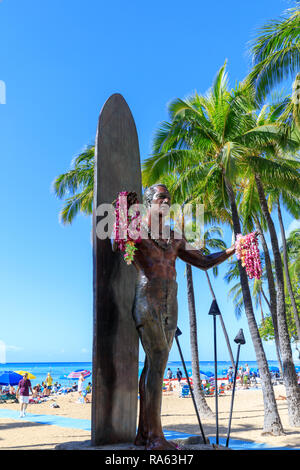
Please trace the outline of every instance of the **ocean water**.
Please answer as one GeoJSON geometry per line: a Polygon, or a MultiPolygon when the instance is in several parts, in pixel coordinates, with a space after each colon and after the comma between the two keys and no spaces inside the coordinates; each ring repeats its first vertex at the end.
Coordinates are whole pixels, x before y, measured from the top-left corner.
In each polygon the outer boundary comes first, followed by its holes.
{"type": "MultiPolygon", "coordinates": [[[[46,362],[44,363],[12,363],[0,364],[0,372],[11,370],[16,371],[21,370],[28,371],[35,375],[36,379],[31,380],[33,386],[45,380],[49,371],[55,383],[57,382],[63,386],[70,386],[75,382],[74,379],[68,379],[67,375],[73,371],[80,369],[88,370],[92,372],[92,362],[46,362]]],[[[227,369],[231,365],[230,361],[218,361],[218,377],[225,377],[227,369]]],[[[214,361],[200,361],[200,371],[214,373],[214,361]]],[[[180,368],[184,375],[184,369],[180,361],[169,361],[166,367],[171,369],[175,376],[177,368],[180,368]]],[[[250,368],[257,369],[257,363],[254,361],[240,361],[238,366],[248,364],[250,368]]],[[[191,361],[186,361],[186,367],[190,377],[192,374],[191,361]]],[[[277,361],[269,361],[269,366],[279,367],[277,361]]],[[[143,368],[143,363],[139,362],[139,376],[143,368]]],[[[92,382],[92,375],[85,380],[92,382]]]]}

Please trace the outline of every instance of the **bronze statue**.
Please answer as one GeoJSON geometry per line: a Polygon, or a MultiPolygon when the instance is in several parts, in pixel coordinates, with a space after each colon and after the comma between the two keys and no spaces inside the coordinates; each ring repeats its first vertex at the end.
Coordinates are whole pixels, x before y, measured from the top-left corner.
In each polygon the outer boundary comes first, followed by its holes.
{"type": "Polygon", "coordinates": [[[157,184],[145,190],[144,199],[147,210],[146,220],[142,230],[146,231],[146,235],[137,246],[134,258],[134,264],[138,272],[138,276],[133,314],[136,326],[146,357],[139,384],[140,404],[139,425],[135,440],[135,444],[139,446],[143,445],[150,450],[164,450],[177,448],[172,442],[166,440],[163,433],[161,422],[162,385],[164,373],[177,326],[177,288],[175,262],[177,257],[193,266],[206,270],[219,264],[231,256],[235,251],[234,246],[221,252],[205,256],[189,244],[184,237],[179,239],[174,236],[174,231],[169,231],[169,236],[165,238],[165,218],[169,211],[171,200],[168,189],[163,184],[157,184]],[[159,224],[157,238],[151,237],[151,219],[158,216],[159,224]]]}

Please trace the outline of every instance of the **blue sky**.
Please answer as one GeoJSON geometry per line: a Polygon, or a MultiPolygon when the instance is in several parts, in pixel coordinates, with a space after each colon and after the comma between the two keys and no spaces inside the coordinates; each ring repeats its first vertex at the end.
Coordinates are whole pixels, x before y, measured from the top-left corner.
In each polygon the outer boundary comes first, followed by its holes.
{"type": "MultiPolygon", "coordinates": [[[[65,227],[59,223],[58,214],[61,204],[51,192],[51,184],[56,175],[67,170],[71,161],[86,145],[94,141],[99,113],[106,99],[115,92],[123,94],[131,109],[136,122],[139,137],[141,158],[146,158],[150,153],[152,136],[158,124],[167,117],[166,106],[171,99],[188,95],[196,90],[201,94],[208,89],[217,71],[227,58],[231,84],[243,79],[249,69],[247,46],[256,29],[268,19],[277,17],[293,4],[284,0],[256,0],[241,2],[236,0],[208,2],[171,0],[143,2],[137,0],[105,2],[101,0],[1,0],[0,5],[0,79],[6,84],[6,105],[0,105],[1,136],[0,149],[2,171],[1,196],[2,228],[0,232],[1,260],[0,280],[1,290],[0,301],[1,321],[0,338],[7,346],[6,362],[35,361],[87,361],[91,359],[92,335],[92,275],[91,220],[81,215],[72,226],[65,227]]],[[[207,315],[211,301],[204,273],[194,269],[194,276],[199,330],[200,360],[213,359],[212,319],[207,315]]],[[[227,298],[228,287],[223,280],[226,266],[222,266],[219,277],[214,283],[217,297],[231,340],[243,327],[247,342],[241,353],[241,360],[256,360],[246,320],[235,318],[232,303],[227,298]]],[[[188,316],[183,262],[178,262],[179,302],[179,325],[183,332],[181,342],[185,358],[190,359],[188,316]]],[[[219,357],[228,361],[226,346],[219,327],[219,357]]],[[[268,359],[275,359],[274,347],[270,344],[265,346],[268,359]]],[[[174,345],[170,355],[170,360],[178,360],[179,356],[174,345]]],[[[286,228],[295,222],[285,213],[286,228]]],[[[226,230],[226,242],[230,244],[230,233],[226,230]]]]}

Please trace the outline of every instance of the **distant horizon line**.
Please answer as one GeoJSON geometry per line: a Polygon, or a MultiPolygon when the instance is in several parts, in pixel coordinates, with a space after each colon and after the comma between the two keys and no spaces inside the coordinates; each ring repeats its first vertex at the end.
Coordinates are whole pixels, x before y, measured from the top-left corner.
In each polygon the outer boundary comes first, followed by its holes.
{"type": "MultiPolygon", "coordinates": [[[[0,363],[0,367],[3,366],[11,364],[50,364],[48,363],[55,364],[74,364],[78,364],[87,363],[92,364],[92,361],[24,361],[26,362],[20,361],[16,361],[12,362],[0,363]]],[[[239,360],[239,362],[257,362],[257,360],[255,359],[247,359],[243,360],[239,360]]],[[[198,362],[214,362],[214,359],[208,359],[206,360],[201,360],[198,362]]],[[[179,360],[169,360],[168,363],[177,362],[175,363],[180,363],[183,361],[179,360]]],[[[218,360],[218,363],[222,362],[231,363],[231,361],[229,360],[218,360]]],[[[268,359],[267,362],[278,362],[277,359],[268,359]]],[[[190,362],[193,360],[189,359],[188,359],[184,362],[190,362]]],[[[145,362],[139,360],[138,362],[142,364],[145,362]]],[[[293,362],[297,362],[299,361],[295,361],[293,362]]]]}

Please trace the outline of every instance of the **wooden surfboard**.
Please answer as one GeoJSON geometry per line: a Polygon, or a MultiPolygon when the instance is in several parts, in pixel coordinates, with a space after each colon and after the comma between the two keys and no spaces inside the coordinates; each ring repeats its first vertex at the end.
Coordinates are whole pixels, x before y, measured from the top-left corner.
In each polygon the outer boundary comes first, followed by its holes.
{"type": "Polygon", "coordinates": [[[138,382],[138,337],[132,315],[132,310],[135,292],[136,272],[135,267],[126,265],[122,254],[113,252],[110,239],[100,240],[96,233],[96,227],[101,218],[95,214],[100,204],[114,202],[119,191],[135,191],[141,203],[141,171],[138,138],[135,123],[127,103],[120,94],[114,94],[106,102],[99,117],[95,149],[95,168],[93,222],[93,284],[94,306],[93,333],[93,380],[92,403],[92,444],[96,445],[121,442],[131,442],[135,439],[136,429],[138,382]]]}

